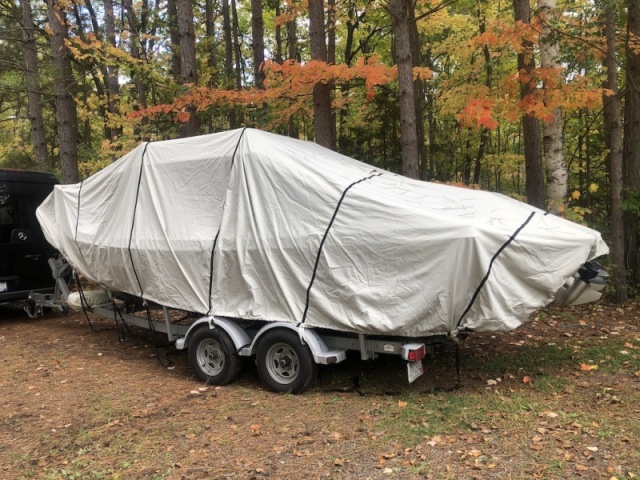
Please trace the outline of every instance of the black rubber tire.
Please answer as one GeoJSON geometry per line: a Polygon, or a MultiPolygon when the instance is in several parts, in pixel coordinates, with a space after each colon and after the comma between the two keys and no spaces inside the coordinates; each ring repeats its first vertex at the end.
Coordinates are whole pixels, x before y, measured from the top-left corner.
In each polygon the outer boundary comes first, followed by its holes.
{"type": "Polygon", "coordinates": [[[278,393],[287,393],[298,394],[304,392],[314,381],[316,374],[316,365],[309,347],[301,343],[297,333],[287,329],[276,329],[266,333],[259,343],[256,356],[257,370],[264,384],[271,390],[278,393]]]}
{"type": "Polygon", "coordinates": [[[214,385],[226,385],[235,379],[241,371],[242,361],[236,350],[233,342],[227,333],[221,328],[211,329],[205,326],[194,333],[189,343],[188,352],[188,358],[190,366],[198,378],[204,382],[214,385]]]}

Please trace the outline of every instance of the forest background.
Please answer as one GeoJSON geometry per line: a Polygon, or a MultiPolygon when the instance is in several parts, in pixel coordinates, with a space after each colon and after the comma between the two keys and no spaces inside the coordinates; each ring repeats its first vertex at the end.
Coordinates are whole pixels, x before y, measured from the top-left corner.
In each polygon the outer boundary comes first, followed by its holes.
{"type": "Polygon", "coordinates": [[[611,296],[619,303],[636,294],[640,275],[640,0],[45,0],[0,0],[0,167],[55,172],[64,183],[73,183],[105,167],[140,142],[190,136],[247,126],[314,141],[349,156],[410,177],[500,192],[600,230],[610,244],[611,296]]]}

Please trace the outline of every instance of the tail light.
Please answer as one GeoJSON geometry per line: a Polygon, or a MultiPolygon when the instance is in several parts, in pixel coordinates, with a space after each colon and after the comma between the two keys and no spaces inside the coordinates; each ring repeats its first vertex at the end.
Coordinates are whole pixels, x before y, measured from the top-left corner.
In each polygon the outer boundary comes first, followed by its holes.
{"type": "Polygon", "coordinates": [[[402,358],[406,360],[414,362],[423,359],[426,355],[426,348],[424,343],[411,343],[403,345],[402,350],[402,358]]]}

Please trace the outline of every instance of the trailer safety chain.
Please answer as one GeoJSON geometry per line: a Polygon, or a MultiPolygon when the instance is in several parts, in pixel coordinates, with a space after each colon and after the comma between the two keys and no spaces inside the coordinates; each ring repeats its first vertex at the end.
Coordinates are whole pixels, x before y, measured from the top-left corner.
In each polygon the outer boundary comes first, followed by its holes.
{"type": "MultiPolygon", "coordinates": [[[[166,369],[173,366],[173,362],[169,359],[167,359],[167,363],[163,362],[163,361],[160,355],[160,348],[165,348],[174,345],[171,343],[161,345],[155,344],[154,343],[156,356],[161,366],[166,369]]],[[[150,310],[148,304],[145,299],[143,304],[146,310],[147,317],[149,328],[152,332],[156,331],[153,325],[153,321],[151,317],[150,310]]]]}
{"type": "Polygon", "coordinates": [[[120,308],[112,298],[112,306],[114,313],[114,319],[118,333],[118,337],[120,342],[124,342],[126,339],[125,330],[129,332],[130,337],[137,342],[137,340],[131,331],[128,324],[125,321],[123,317],[120,308]]]}
{"type": "MultiPolygon", "coordinates": [[[[144,348],[144,344],[133,333],[124,319],[120,309],[116,302],[112,300],[112,304],[114,315],[115,329],[118,333],[118,340],[123,343],[126,339],[125,329],[129,335],[140,347],[144,348]]],[[[98,333],[109,330],[113,330],[113,328],[108,328],[96,329],[90,319],[88,313],[90,310],[80,279],[75,269],[73,273],[75,278],[81,302],[82,310],[89,325],[94,333],[98,333]]],[[[160,355],[159,348],[172,345],[170,344],[166,345],[155,345],[156,355],[160,364],[165,368],[169,367],[174,364],[169,359],[168,363],[163,362],[160,355]]],[[[148,307],[145,302],[147,310],[147,319],[149,320],[151,330],[155,332],[148,307]]]]}
{"type": "MultiPolygon", "coordinates": [[[[122,339],[119,341],[123,341],[126,339],[124,333],[125,328],[129,335],[129,336],[140,348],[146,348],[146,345],[131,330],[129,325],[124,318],[119,307],[115,302],[113,302],[114,318],[116,314],[120,317],[120,321],[116,317],[116,324],[122,324],[122,339]]],[[[173,363],[169,358],[167,363],[163,362],[161,358],[159,349],[173,346],[173,344],[154,344],[156,356],[161,366],[167,368],[172,367],[173,363]]],[[[155,332],[148,307],[145,301],[145,305],[147,308],[147,319],[150,323],[150,329],[155,332]]],[[[167,352],[166,357],[175,352],[167,352]]]]}

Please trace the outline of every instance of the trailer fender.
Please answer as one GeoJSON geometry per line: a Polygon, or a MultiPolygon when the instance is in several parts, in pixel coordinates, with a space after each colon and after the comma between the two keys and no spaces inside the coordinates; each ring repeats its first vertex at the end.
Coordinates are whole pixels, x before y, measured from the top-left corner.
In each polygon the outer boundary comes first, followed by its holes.
{"type": "Polygon", "coordinates": [[[230,337],[233,342],[236,349],[238,351],[250,344],[251,340],[245,330],[232,320],[224,317],[205,317],[200,318],[193,323],[184,337],[177,340],[175,344],[177,350],[187,349],[194,332],[201,328],[205,328],[206,324],[210,329],[217,328],[223,329],[230,337]]]}
{"type": "Polygon", "coordinates": [[[250,356],[256,353],[258,344],[265,333],[276,328],[282,328],[294,331],[299,337],[302,344],[308,346],[313,356],[315,363],[322,364],[329,364],[338,363],[346,359],[346,350],[329,350],[325,343],[317,332],[309,328],[299,327],[291,323],[279,322],[275,322],[264,326],[255,336],[249,346],[242,348],[239,352],[241,356],[250,356]]]}

